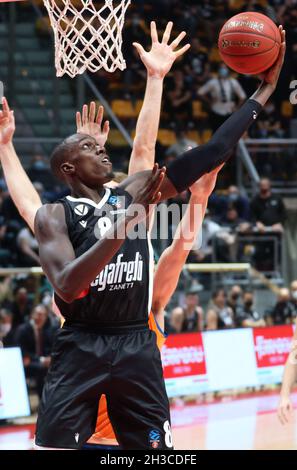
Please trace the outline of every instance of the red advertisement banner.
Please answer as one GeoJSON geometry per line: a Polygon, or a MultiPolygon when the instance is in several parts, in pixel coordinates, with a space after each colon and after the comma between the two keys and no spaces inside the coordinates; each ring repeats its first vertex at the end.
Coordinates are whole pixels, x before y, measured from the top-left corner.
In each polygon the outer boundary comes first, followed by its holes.
{"type": "Polygon", "coordinates": [[[257,328],[253,329],[253,335],[257,366],[259,368],[278,366],[284,366],[291,349],[293,333],[293,325],[284,325],[284,326],[261,328],[257,328]]]}
{"type": "Polygon", "coordinates": [[[165,345],[162,350],[162,360],[164,371],[164,375],[165,379],[168,379],[182,377],[197,375],[206,375],[206,366],[205,357],[202,334],[198,333],[187,333],[185,334],[171,335],[167,340],[165,345]]]}

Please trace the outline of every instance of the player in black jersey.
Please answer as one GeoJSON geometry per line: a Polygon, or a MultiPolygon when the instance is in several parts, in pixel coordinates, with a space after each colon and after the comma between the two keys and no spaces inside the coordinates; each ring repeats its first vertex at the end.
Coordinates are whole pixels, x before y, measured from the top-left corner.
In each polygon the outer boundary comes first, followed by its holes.
{"type": "Polygon", "coordinates": [[[59,332],[54,349],[52,365],[48,377],[40,410],[37,431],[37,444],[51,447],[80,448],[92,432],[95,422],[99,394],[106,393],[108,400],[109,413],[116,430],[118,440],[123,448],[148,448],[151,432],[160,443],[159,448],[172,448],[168,407],[159,355],[151,333],[146,327],[148,310],[141,311],[149,297],[146,282],[149,275],[147,241],[143,230],[143,238],[134,240],[110,236],[115,234],[115,226],[111,220],[110,215],[117,217],[117,229],[123,229],[125,234],[141,221],[134,213],[131,202],[138,203],[148,209],[149,204],[157,202],[162,197],[171,197],[186,188],[202,175],[227,159],[230,151],[274,90],[282,64],[281,56],[279,62],[265,79],[270,82],[262,85],[253,97],[218,130],[209,144],[186,153],[168,168],[167,177],[164,170],[156,167],[153,172],[142,172],[127,180],[109,195],[102,186],[112,177],[109,159],[104,150],[90,136],[76,135],[68,138],[55,151],[52,160],[53,170],[68,183],[72,191],[72,199],[55,205],[42,207],[36,217],[35,228],[40,245],[40,254],[43,268],[54,285],[61,312],[66,318],[66,326],[59,332]],[[131,296],[125,306],[124,317],[114,311],[111,295],[115,300],[119,290],[109,290],[110,285],[121,284],[122,280],[131,296]],[[70,203],[88,207],[72,207],[70,203]],[[107,309],[101,309],[102,302],[107,309]],[[101,274],[107,268],[106,274],[101,274]]]}

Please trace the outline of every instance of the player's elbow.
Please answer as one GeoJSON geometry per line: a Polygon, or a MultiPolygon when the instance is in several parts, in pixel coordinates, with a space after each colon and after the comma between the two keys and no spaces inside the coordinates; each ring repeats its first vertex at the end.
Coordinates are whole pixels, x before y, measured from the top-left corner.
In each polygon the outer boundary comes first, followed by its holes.
{"type": "Polygon", "coordinates": [[[60,276],[55,280],[55,290],[59,296],[64,302],[69,304],[73,302],[79,295],[78,289],[75,288],[74,284],[69,277],[62,272],[60,276]]]}
{"type": "Polygon", "coordinates": [[[57,292],[59,296],[65,303],[70,304],[75,300],[75,296],[71,292],[59,289],[58,288],[57,292]]]}

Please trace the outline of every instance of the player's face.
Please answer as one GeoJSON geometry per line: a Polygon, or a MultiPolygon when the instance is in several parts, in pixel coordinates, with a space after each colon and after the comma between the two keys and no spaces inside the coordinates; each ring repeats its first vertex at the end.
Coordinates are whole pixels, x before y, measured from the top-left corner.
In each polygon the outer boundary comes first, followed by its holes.
{"type": "Polygon", "coordinates": [[[76,144],[75,142],[74,154],[72,162],[75,168],[75,174],[77,178],[87,186],[91,188],[95,188],[108,182],[113,178],[112,165],[108,156],[105,148],[100,146],[93,137],[82,135],[78,137],[76,144]]]}

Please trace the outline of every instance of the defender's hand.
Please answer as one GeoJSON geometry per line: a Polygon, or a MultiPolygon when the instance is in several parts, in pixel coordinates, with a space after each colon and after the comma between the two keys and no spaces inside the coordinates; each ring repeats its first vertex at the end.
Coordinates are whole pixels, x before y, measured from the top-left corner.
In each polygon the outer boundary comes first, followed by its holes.
{"type": "Polygon", "coordinates": [[[280,423],[284,425],[288,423],[293,412],[293,405],[291,400],[290,397],[282,396],[281,396],[277,412],[280,423]]]}
{"type": "Polygon", "coordinates": [[[104,110],[103,106],[99,106],[98,111],[96,116],[96,102],[92,101],[89,107],[85,104],[82,109],[82,113],[78,112],[76,113],[76,117],[77,133],[81,133],[89,135],[95,138],[98,144],[102,147],[104,147],[109,135],[109,121],[105,121],[102,129],[102,125],[104,110]]]}
{"type": "Polygon", "coordinates": [[[15,130],[15,125],[14,112],[10,110],[8,103],[5,97],[3,97],[2,100],[2,105],[3,109],[0,112],[0,145],[5,145],[11,143],[15,130]]]}
{"type": "Polygon", "coordinates": [[[185,32],[180,33],[178,37],[169,45],[168,43],[170,39],[173,23],[169,21],[163,36],[162,42],[159,42],[156,24],[153,20],[151,23],[151,31],[152,47],[149,52],[145,51],[143,47],[138,43],[132,43],[137,50],[141,59],[145,66],[150,76],[163,79],[170,70],[175,60],[186,52],[190,47],[189,43],[177,51],[175,50],[186,35],[185,32]]]}

